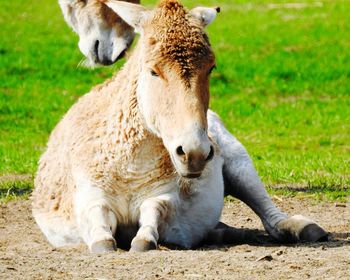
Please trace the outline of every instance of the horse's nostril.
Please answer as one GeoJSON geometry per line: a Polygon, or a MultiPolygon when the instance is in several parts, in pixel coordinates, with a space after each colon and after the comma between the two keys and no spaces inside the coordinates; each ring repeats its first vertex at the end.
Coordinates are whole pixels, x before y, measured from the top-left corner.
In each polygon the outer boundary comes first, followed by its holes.
{"type": "Polygon", "coordinates": [[[185,154],[185,153],[182,146],[178,146],[180,147],[177,147],[176,151],[177,155],[182,156],[186,155],[185,154]]]}
{"type": "Polygon", "coordinates": [[[114,64],[113,63],[113,61],[106,57],[102,57],[104,58],[99,62],[102,64],[107,66],[108,65],[114,64]]]}
{"type": "Polygon", "coordinates": [[[97,40],[95,41],[94,50],[94,54],[97,62],[99,60],[98,57],[98,52],[99,42],[100,44],[99,40],[97,40]]]}
{"type": "Polygon", "coordinates": [[[214,156],[214,150],[213,146],[210,146],[210,150],[209,154],[206,159],[206,161],[210,161],[214,156]]]}

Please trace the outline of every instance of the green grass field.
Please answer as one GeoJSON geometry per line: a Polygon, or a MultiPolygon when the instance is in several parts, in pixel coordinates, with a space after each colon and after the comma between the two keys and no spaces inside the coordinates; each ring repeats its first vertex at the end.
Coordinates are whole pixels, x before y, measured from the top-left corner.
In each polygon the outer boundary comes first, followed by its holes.
{"type": "MultiPolygon", "coordinates": [[[[297,9],[282,5],[287,1],[272,1],[281,5],[271,5],[270,1],[210,0],[183,1],[189,8],[198,5],[220,5],[222,10],[215,22],[207,29],[217,57],[217,68],[212,75],[211,86],[211,108],[219,114],[231,132],[245,145],[252,157],[260,175],[268,187],[281,186],[285,194],[297,192],[284,190],[290,186],[298,186],[302,189],[319,195],[323,193],[332,198],[347,199],[350,195],[350,47],[350,1],[298,1],[309,6],[297,9]]],[[[105,80],[118,70],[124,61],[110,67],[91,70],[77,67],[82,57],[77,46],[78,37],[67,27],[56,1],[32,1],[17,0],[3,2],[0,13],[0,196],[11,197],[15,195],[24,195],[30,191],[38,160],[45,147],[50,131],[73,103],[93,86],[105,80]]],[[[157,1],[142,1],[147,5],[152,5],[157,1]]]]}

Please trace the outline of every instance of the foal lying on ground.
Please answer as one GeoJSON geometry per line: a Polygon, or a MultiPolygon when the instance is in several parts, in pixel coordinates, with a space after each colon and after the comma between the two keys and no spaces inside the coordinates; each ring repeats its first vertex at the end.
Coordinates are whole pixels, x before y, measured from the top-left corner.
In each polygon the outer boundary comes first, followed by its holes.
{"type": "Polygon", "coordinates": [[[33,214],[38,224],[53,246],[63,246],[85,242],[93,252],[114,251],[116,233],[123,229],[138,228],[137,232],[131,243],[131,250],[143,251],[155,248],[159,241],[173,244],[187,248],[193,247],[214,231],[218,223],[223,205],[224,183],[226,188],[244,201],[260,216],[267,231],[276,238],[282,240],[317,240],[326,236],[325,232],[313,222],[301,216],[288,218],[274,206],[261,183],[244,148],[233,136],[228,133],[214,114],[208,111],[209,97],[209,75],[215,64],[215,58],[203,29],[215,18],[216,9],[197,8],[188,12],[175,0],[164,0],[156,9],[149,11],[139,5],[107,0],[106,4],[114,10],[141,35],[135,50],[122,70],[113,78],[84,96],[69,111],[52,133],[46,151],[40,160],[33,196],[33,214]]]}

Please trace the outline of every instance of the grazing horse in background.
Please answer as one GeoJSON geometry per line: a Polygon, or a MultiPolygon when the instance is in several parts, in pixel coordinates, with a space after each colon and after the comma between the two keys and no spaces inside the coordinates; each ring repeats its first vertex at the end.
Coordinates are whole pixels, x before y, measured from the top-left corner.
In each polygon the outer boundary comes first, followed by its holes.
{"type": "MultiPolygon", "coordinates": [[[[260,217],[265,228],[270,235],[282,242],[291,242],[300,240],[311,241],[317,241],[327,238],[327,233],[314,222],[304,217],[299,215],[288,218],[288,216],[280,211],[272,202],[254,168],[251,160],[245,149],[239,141],[227,131],[217,116],[208,109],[206,116],[208,128],[208,133],[212,142],[216,144],[211,146],[212,147],[218,146],[220,151],[220,157],[223,161],[222,172],[224,181],[225,193],[233,195],[244,202],[253,209],[256,214],[260,217]]],[[[105,3],[113,9],[105,9],[110,13],[118,13],[121,18],[128,23],[128,26],[139,32],[144,30],[127,16],[130,6],[135,7],[131,4],[109,1],[105,3]]],[[[213,19],[213,9],[208,11],[206,8],[195,8],[185,17],[195,18],[205,26],[213,19]]],[[[181,172],[181,165],[177,162],[181,162],[180,155],[186,158],[186,154],[181,145],[176,148],[176,157],[169,152],[172,161],[172,165],[180,176],[180,181],[184,182],[185,177],[181,172]]],[[[167,76],[167,70],[152,69],[152,73],[163,81],[165,76],[167,76]]],[[[139,9],[141,14],[151,13],[140,6],[136,6],[135,10],[139,9]]],[[[191,183],[200,179],[186,179],[185,181],[191,183]]],[[[80,10],[80,14],[89,13],[90,10],[80,10]]],[[[176,127],[180,124],[174,121],[170,127],[176,127]]],[[[41,197],[40,191],[35,191],[35,196],[41,197]]],[[[77,16],[74,21],[84,24],[77,16]]],[[[110,53],[114,52],[115,45],[112,45],[110,53]]],[[[81,40],[85,35],[78,32],[81,40]]],[[[130,168],[134,170],[135,165],[131,163],[130,168]]],[[[69,231],[73,227],[62,227],[69,231]]],[[[104,22],[98,15],[99,23],[104,22]]],[[[119,20],[113,23],[119,26],[119,20]]],[[[210,154],[216,149],[210,148],[210,154]]],[[[198,176],[195,173],[188,176],[198,176]]],[[[40,169],[39,167],[38,178],[40,177],[40,169]]],[[[145,113],[152,115],[145,109],[145,113]]],[[[123,74],[128,66],[124,67],[123,74]]],[[[200,165],[209,165],[202,162],[200,165]]],[[[146,103],[151,100],[146,98],[146,103]]],[[[49,186],[42,187],[37,188],[48,188],[49,186]]],[[[78,13],[71,12],[76,16],[78,13]]],[[[67,3],[77,1],[66,1],[67,3]]],[[[94,20],[94,16],[89,19],[94,20]]],[[[215,155],[216,160],[219,155],[215,155]]],[[[56,186],[61,185],[56,182],[56,186]]],[[[188,190],[192,188],[182,188],[188,190]]],[[[39,166],[45,166],[45,163],[39,166]]],[[[167,88],[164,93],[168,92],[167,88]]],[[[60,181],[61,177],[56,180],[60,181]]]]}
{"type": "MultiPolygon", "coordinates": [[[[79,36],[79,49],[87,59],[86,64],[92,66],[96,64],[109,65],[115,62],[119,59],[123,57],[126,51],[130,46],[135,36],[133,28],[129,25],[117,14],[99,0],[58,0],[65,19],[69,25],[79,36]]],[[[126,2],[136,3],[140,3],[140,0],[129,0],[126,2]]]]}

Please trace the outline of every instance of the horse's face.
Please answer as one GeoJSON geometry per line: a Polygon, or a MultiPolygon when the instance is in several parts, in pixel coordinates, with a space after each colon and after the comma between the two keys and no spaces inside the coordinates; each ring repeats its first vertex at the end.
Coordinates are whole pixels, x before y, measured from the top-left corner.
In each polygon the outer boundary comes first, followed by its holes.
{"type": "Polygon", "coordinates": [[[204,15],[197,9],[188,14],[176,0],[168,0],[161,3],[158,8],[152,11],[147,11],[138,5],[131,5],[116,1],[106,1],[107,5],[115,9],[129,24],[133,25],[141,34],[140,41],[138,45],[140,56],[140,72],[137,91],[139,107],[148,128],[161,138],[170,155],[177,172],[182,176],[192,178],[200,176],[206,164],[213,156],[214,150],[207,133],[207,120],[206,116],[209,102],[209,75],[215,64],[215,59],[206,35],[203,30],[206,23],[201,16],[215,17],[216,9],[203,9],[204,15]]]}
{"type": "MultiPolygon", "coordinates": [[[[114,12],[104,4],[97,0],[59,0],[62,11],[67,22],[79,36],[79,47],[81,51],[88,60],[89,65],[99,64],[108,65],[113,63],[124,55],[134,39],[134,33],[133,28],[124,21],[114,12]]],[[[139,0],[130,0],[127,2],[139,3],[139,0]]]]}

